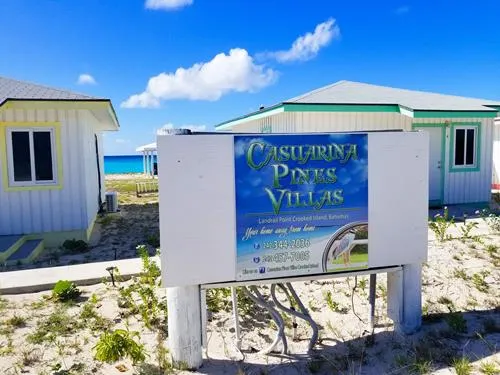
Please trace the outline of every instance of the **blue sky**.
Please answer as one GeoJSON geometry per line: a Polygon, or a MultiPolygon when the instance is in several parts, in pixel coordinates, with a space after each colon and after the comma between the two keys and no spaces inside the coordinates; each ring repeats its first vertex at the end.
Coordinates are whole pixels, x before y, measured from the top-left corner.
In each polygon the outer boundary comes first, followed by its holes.
{"type": "Polygon", "coordinates": [[[366,1],[286,0],[123,0],[1,0],[0,75],[110,98],[113,102],[121,124],[121,130],[105,136],[105,154],[133,154],[136,146],[154,141],[156,130],[167,124],[175,126],[203,126],[210,130],[215,124],[234,117],[342,79],[489,99],[500,99],[500,29],[498,25],[500,1],[486,0],[474,3],[446,0],[430,2],[389,0],[381,2],[366,1]]]}

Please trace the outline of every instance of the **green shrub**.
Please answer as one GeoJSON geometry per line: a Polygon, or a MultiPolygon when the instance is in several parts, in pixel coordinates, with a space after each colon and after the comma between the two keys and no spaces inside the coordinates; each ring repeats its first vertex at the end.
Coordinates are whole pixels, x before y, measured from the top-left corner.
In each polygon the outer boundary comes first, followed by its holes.
{"type": "Polygon", "coordinates": [[[73,240],[68,240],[64,241],[63,245],[62,245],[65,250],[69,253],[80,253],[88,251],[88,245],[85,241],[72,239],[73,240]]]}
{"type": "Polygon", "coordinates": [[[52,296],[55,300],[63,302],[70,301],[74,300],[80,296],[81,292],[74,283],[67,280],[59,280],[55,285],[52,291],[52,296]]]}
{"type": "Polygon", "coordinates": [[[142,362],[145,360],[146,356],[144,345],[138,343],[133,339],[139,337],[139,333],[121,329],[110,332],[106,332],[100,336],[99,340],[94,348],[95,352],[95,359],[102,362],[112,363],[128,357],[132,360],[134,364],[142,362]]]}
{"type": "Polygon", "coordinates": [[[146,242],[148,244],[154,248],[156,249],[160,248],[160,244],[159,233],[155,234],[152,234],[147,237],[146,242]]]}

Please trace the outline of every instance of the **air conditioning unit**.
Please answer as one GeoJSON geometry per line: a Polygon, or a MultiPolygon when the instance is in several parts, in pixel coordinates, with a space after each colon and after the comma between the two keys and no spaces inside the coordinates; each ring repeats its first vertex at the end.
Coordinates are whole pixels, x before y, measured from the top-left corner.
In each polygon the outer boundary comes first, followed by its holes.
{"type": "Polygon", "coordinates": [[[106,211],[109,212],[117,212],[118,210],[118,201],[117,192],[106,192],[106,211]]]}

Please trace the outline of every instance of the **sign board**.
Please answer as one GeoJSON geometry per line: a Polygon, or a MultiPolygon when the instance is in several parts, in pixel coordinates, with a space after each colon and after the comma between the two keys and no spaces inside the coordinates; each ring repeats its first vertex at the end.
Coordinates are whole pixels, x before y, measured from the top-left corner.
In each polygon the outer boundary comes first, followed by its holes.
{"type": "Polygon", "coordinates": [[[160,206],[160,233],[163,283],[166,287],[280,278],[343,272],[363,268],[372,268],[421,263],[427,259],[428,180],[428,161],[429,139],[426,132],[394,132],[306,134],[212,134],[161,136],[157,138],[160,206]]]}
{"type": "Polygon", "coordinates": [[[367,240],[368,233],[368,134],[352,134],[284,135],[262,137],[249,135],[234,136],[236,213],[236,280],[247,280],[295,276],[362,269],[368,267],[368,244],[364,242],[351,246],[355,240],[367,240]]]}

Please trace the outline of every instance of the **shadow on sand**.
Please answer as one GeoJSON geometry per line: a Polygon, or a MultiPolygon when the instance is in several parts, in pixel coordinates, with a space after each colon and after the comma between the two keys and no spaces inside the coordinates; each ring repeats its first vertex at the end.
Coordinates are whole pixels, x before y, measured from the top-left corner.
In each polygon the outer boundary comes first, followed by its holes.
{"type": "MultiPolygon", "coordinates": [[[[345,341],[324,336],[310,355],[287,355],[275,354],[259,357],[249,351],[244,352],[245,360],[241,361],[218,359],[205,359],[202,367],[197,372],[201,374],[244,374],[248,375],[277,374],[282,375],[309,374],[412,374],[426,368],[433,371],[452,366],[454,360],[465,357],[474,362],[493,355],[500,352],[500,307],[491,310],[425,315],[422,330],[412,336],[404,336],[391,331],[384,331],[345,341]]],[[[148,363],[148,374],[160,374],[158,367],[148,363]]]]}

